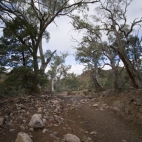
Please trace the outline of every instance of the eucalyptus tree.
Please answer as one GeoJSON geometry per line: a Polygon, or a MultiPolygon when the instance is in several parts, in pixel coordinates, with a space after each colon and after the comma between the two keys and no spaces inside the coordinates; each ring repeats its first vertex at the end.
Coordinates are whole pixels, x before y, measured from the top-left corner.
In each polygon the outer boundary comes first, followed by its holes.
{"type": "Polygon", "coordinates": [[[82,19],[78,16],[72,16],[73,20],[73,22],[72,23],[75,28],[80,30],[82,29],[86,29],[92,33],[96,33],[94,32],[99,31],[105,32],[103,33],[107,36],[109,36],[111,33],[114,37],[116,42],[115,43],[117,44],[111,45],[108,47],[111,48],[119,55],[119,57],[122,61],[131,80],[133,87],[138,88],[140,88],[142,84],[142,80],[139,77],[137,72],[137,68],[135,68],[129,59],[127,54],[126,49],[129,44],[129,37],[133,32],[135,27],[136,27],[142,23],[142,17],[134,19],[130,25],[127,16],[127,12],[128,8],[132,1],[133,0],[104,0],[106,1],[101,1],[100,0],[99,5],[96,9],[96,15],[91,16],[93,21],[93,23],[88,20],[82,19]],[[130,27],[128,28],[126,28],[129,23],[130,27]],[[96,26],[96,24],[98,25],[99,23],[99,26],[96,26]]]}
{"type": "Polygon", "coordinates": [[[129,43],[129,39],[130,33],[131,35],[133,31],[135,26],[142,23],[142,17],[138,19],[133,20],[132,24],[131,24],[129,29],[126,30],[125,26],[126,27],[128,23],[127,15],[126,17],[128,7],[130,4],[132,0],[114,0],[113,2],[108,0],[106,0],[104,3],[100,2],[100,6],[97,8],[98,12],[99,13],[100,13],[102,17],[101,16],[102,30],[103,28],[106,32],[107,30],[107,35],[111,34],[112,33],[115,37],[117,45],[115,46],[109,46],[112,48],[117,52],[124,65],[131,80],[132,84],[135,88],[140,88],[142,83],[140,78],[138,77],[137,70],[132,64],[128,57],[126,52],[126,48],[129,43]],[[122,39],[123,36],[123,41],[122,39]],[[101,13],[102,11],[102,15],[101,13]]]}
{"type": "Polygon", "coordinates": [[[29,40],[29,36],[36,36],[36,32],[37,33],[35,26],[34,28],[29,24],[25,22],[27,21],[22,20],[22,21],[16,18],[14,20],[7,22],[7,24],[5,28],[3,30],[3,35],[0,39],[0,51],[1,55],[0,57],[1,61],[5,62],[5,64],[4,66],[10,67],[12,68],[22,66],[28,66],[33,67],[33,61],[31,60],[32,54],[33,56],[31,44],[29,40]],[[25,27],[28,26],[29,26],[30,30],[27,28],[25,27]],[[16,34],[19,38],[19,39],[15,36],[16,34]]]}
{"type": "Polygon", "coordinates": [[[53,93],[55,90],[55,88],[56,84],[60,84],[59,83],[61,79],[61,78],[66,77],[67,73],[67,71],[72,67],[70,66],[65,65],[65,60],[68,55],[67,53],[61,53],[61,55],[59,55],[55,54],[52,59],[51,63],[50,61],[50,66],[49,66],[50,68],[47,73],[47,76],[48,74],[50,81],[51,79],[51,89],[53,93]]]}
{"type": "Polygon", "coordinates": [[[136,70],[139,78],[141,81],[142,77],[142,73],[141,75],[142,67],[142,39],[141,39],[137,36],[130,35],[129,39],[129,43],[126,48],[127,54],[127,55],[133,66],[136,70]]]}
{"type": "MultiPolygon", "coordinates": [[[[72,2],[71,0],[19,0],[21,1],[15,0],[1,0],[0,3],[0,18],[2,22],[6,25],[8,21],[14,19],[16,16],[19,20],[23,20],[27,21],[28,24],[32,24],[32,26],[37,28],[37,32],[38,31],[35,38],[31,37],[30,38],[29,40],[31,41],[33,56],[34,64],[34,68],[35,74],[37,74],[38,66],[37,62],[37,58],[38,48],[40,52],[41,64],[41,68],[39,69],[45,70],[46,67],[48,63],[49,59],[45,60],[43,52],[42,43],[42,39],[45,38],[48,40],[49,38],[49,34],[46,30],[49,25],[54,22],[55,18],[60,16],[64,16],[67,15],[78,8],[82,9],[82,7],[85,8],[87,4],[90,4],[98,2],[100,0],[80,0],[72,2]]],[[[57,51],[54,51],[51,55],[52,55],[57,51]]],[[[17,38],[19,38],[16,34],[17,38]]]]}
{"type": "Polygon", "coordinates": [[[60,91],[72,91],[79,90],[80,84],[80,82],[76,74],[72,73],[67,73],[61,80],[59,84],[59,87],[58,87],[60,91]]]}
{"type": "Polygon", "coordinates": [[[112,69],[113,73],[112,77],[114,74],[114,89],[119,92],[120,91],[121,91],[123,87],[122,76],[121,78],[121,73],[123,69],[123,68],[121,69],[119,65],[121,60],[120,59],[117,53],[114,49],[110,48],[109,49],[109,44],[106,42],[102,42],[100,46],[101,48],[104,60],[101,60],[104,62],[104,66],[107,65],[109,65],[112,69]],[[105,60],[106,58],[106,62],[105,60]]]}
{"type": "Polygon", "coordinates": [[[86,68],[92,71],[92,77],[94,85],[96,89],[101,91],[102,89],[102,88],[99,83],[98,80],[99,75],[98,74],[98,68],[100,65],[101,54],[102,55],[100,48],[99,50],[99,43],[96,37],[95,36],[87,35],[88,36],[84,36],[81,43],[80,42],[80,46],[76,48],[77,51],[75,57],[76,55],[76,60],[80,62],[80,63],[84,63],[84,66],[86,63],[86,68]]]}

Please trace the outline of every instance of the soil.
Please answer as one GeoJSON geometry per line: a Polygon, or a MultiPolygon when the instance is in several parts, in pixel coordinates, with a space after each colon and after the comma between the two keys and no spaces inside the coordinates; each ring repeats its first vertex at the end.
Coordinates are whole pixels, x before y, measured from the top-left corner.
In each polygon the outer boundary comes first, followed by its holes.
{"type": "MultiPolygon", "coordinates": [[[[62,142],[64,135],[70,133],[75,135],[80,138],[81,142],[142,142],[142,127],[141,120],[142,113],[138,111],[142,107],[137,104],[133,95],[135,91],[130,92],[126,92],[122,94],[110,95],[110,92],[103,92],[100,96],[100,93],[94,97],[95,96],[86,96],[78,95],[70,96],[58,95],[59,99],[64,100],[64,106],[62,114],[64,121],[61,125],[48,127],[47,132],[43,134],[42,131],[45,128],[32,131],[29,131],[29,129],[22,130],[19,128],[17,128],[12,132],[9,131],[10,128],[3,126],[0,129],[0,142],[15,142],[18,133],[22,131],[28,133],[32,138],[33,142],[62,142]],[[129,105],[129,109],[133,110],[131,113],[127,113],[124,111],[128,110],[129,105]],[[126,103],[121,104],[120,102],[129,102],[126,107],[126,103]],[[133,109],[133,108],[135,108],[135,113],[133,109]],[[136,104],[136,106],[133,105],[136,104]],[[128,94],[126,95],[123,94],[128,94]],[[124,107],[125,104],[125,109],[124,107]]],[[[141,91],[136,95],[141,99],[141,91]]],[[[7,104],[15,105],[13,102],[9,101],[7,104]]],[[[1,115],[4,116],[6,112],[1,112],[1,115]]],[[[47,103],[45,102],[41,102],[42,104],[47,103]]],[[[33,114],[37,112],[34,111],[33,114]]],[[[5,104],[0,103],[3,105],[5,104]]]]}

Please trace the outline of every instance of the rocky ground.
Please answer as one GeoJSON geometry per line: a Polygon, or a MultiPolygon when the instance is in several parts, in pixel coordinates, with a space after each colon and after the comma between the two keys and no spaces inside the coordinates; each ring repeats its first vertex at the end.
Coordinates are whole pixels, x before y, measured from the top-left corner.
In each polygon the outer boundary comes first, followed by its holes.
{"type": "Polygon", "coordinates": [[[0,141],[3,142],[53,142],[142,142],[142,105],[141,89],[139,92],[133,91],[132,92],[112,95],[109,95],[113,92],[104,92],[100,94],[87,96],[79,95],[68,96],[62,94],[54,97],[47,94],[46,93],[41,95],[10,98],[5,97],[0,99],[0,141]]]}

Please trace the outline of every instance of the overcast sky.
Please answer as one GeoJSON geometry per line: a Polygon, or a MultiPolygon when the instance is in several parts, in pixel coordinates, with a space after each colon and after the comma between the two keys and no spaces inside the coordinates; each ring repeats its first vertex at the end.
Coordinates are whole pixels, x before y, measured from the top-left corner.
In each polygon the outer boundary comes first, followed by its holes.
{"type": "MultiPolygon", "coordinates": [[[[65,17],[60,17],[55,20],[57,27],[56,25],[52,23],[47,29],[47,30],[50,34],[50,38],[49,43],[44,42],[43,46],[44,48],[44,50],[51,49],[49,50],[54,51],[55,49],[59,52],[67,52],[70,54],[67,58],[66,63],[68,65],[72,65],[70,72],[73,72],[77,74],[81,74],[83,67],[84,69],[83,65],[80,64],[80,65],[76,63],[75,58],[73,55],[74,54],[76,50],[72,47],[77,46],[77,43],[73,42],[72,43],[71,36],[79,41],[81,40],[82,34],[78,34],[77,32],[73,31],[73,28],[71,24],[70,25],[70,20],[69,18],[64,16],[65,17]]],[[[140,0],[133,0],[133,1],[129,7],[128,16],[129,20],[132,22],[133,19],[141,16],[142,18],[142,1],[140,0]]],[[[108,69],[108,67],[105,68],[108,69]]]]}

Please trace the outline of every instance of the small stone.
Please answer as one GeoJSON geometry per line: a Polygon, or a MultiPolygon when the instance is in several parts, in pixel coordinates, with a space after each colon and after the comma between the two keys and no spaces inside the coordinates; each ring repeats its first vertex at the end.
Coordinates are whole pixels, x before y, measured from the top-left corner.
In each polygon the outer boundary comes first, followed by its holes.
{"type": "Polygon", "coordinates": [[[38,108],[38,113],[41,113],[42,111],[42,107],[38,108]]]}
{"type": "Polygon", "coordinates": [[[14,129],[10,129],[9,132],[14,132],[16,130],[14,129]]]}
{"type": "Polygon", "coordinates": [[[27,112],[23,109],[19,111],[22,113],[24,113],[27,112]]]}
{"type": "Polygon", "coordinates": [[[47,129],[44,129],[42,132],[43,134],[47,132],[47,129]]]}
{"type": "Polygon", "coordinates": [[[13,113],[10,113],[10,117],[13,117],[13,113]]]}
{"type": "Polygon", "coordinates": [[[88,140],[91,141],[93,139],[89,137],[88,136],[88,140]]]}
{"type": "Polygon", "coordinates": [[[54,124],[55,127],[58,127],[60,125],[54,124]]]}
{"type": "Polygon", "coordinates": [[[25,130],[25,127],[24,126],[20,126],[21,129],[24,130],[25,130]]]}
{"type": "Polygon", "coordinates": [[[93,104],[93,107],[98,107],[98,104],[93,104]]]}
{"type": "Polygon", "coordinates": [[[23,123],[26,123],[27,121],[28,120],[23,120],[23,123]]]}
{"type": "Polygon", "coordinates": [[[98,133],[95,131],[90,132],[91,135],[96,135],[98,133]]]}
{"type": "Polygon", "coordinates": [[[21,109],[25,109],[25,106],[23,104],[19,104],[19,106],[21,109]]]}
{"type": "Polygon", "coordinates": [[[47,122],[47,120],[45,119],[41,120],[43,121],[43,126],[46,126],[47,122]]]}
{"type": "Polygon", "coordinates": [[[33,132],[35,130],[32,128],[28,129],[33,132]]]}

